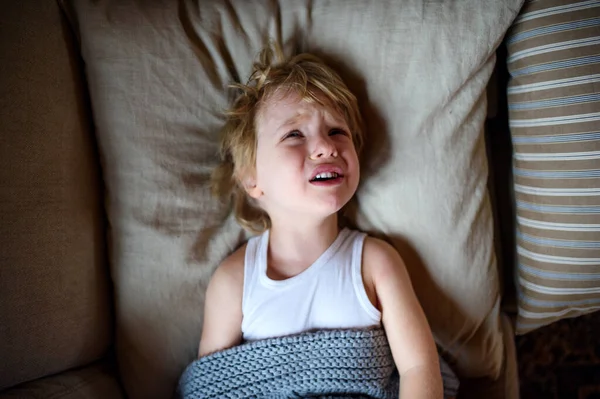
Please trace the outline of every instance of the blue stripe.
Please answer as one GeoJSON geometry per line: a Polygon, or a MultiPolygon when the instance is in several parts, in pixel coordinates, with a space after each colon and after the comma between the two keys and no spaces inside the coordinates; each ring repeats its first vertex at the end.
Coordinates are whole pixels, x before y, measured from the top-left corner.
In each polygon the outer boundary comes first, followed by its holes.
{"type": "Polygon", "coordinates": [[[600,249],[600,241],[584,241],[562,240],[557,239],[541,238],[517,231],[516,235],[518,239],[532,244],[543,246],[548,246],[560,248],[567,248],[590,249],[600,249]]]}
{"type": "Polygon", "coordinates": [[[524,294],[519,294],[519,300],[530,305],[538,307],[548,308],[566,306],[574,306],[591,305],[595,305],[600,304],[600,298],[594,298],[577,300],[567,301],[561,301],[541,300],[528,297],[524,294]]]}
{"type": "Polygon", "coordinates": [[[552,272],[538,269],[519,263],[518,266],[519,269],[524,271],[529,274],[535,276],[548,279],[564,281],[591,281],[600,280],[600,274],[596,273],[566,273],[552,272]]]}
{"type": "MultiPolygon", "coordinates": [[[[600,3],[600,1],[595,1],[591,0],[587,1],[579,1],[575,0],[573,4],[570,4],[552,7],[535,11],[526,12],[518,16],[513,23],[514,24],[522,23],[531,20],[550,16],[557,13],[564,14],[569,12],[582,10],[585,9],[592,9],[598,7],[595,5],[600,3]]],[[[539,0],[530,0],[526,3],[533,3],[539,0]]]]}
{"type": "Polygon", "coordinates": [[[592,75],[573,76],[573,77],[556,80],[545,81],[527,85],[518,85],[507,87],[507,94],[511,95],[524,93],[528,93],[556,88],[574,86],[595,83],[600,80],[596,73],[592,75]]]}
{"type": "Polygon", "coordinates": [[[512,140],[514,144],[523,144],[534,143],[539,144],[552,143],[575,142],[580,142],[598,140],[600,139],[600,132],[593,132],[589,133],[567,134],[562,135],[550,136],[513,136],[512,140]]]}
{"type": "Polygon", "coordinates": [[[540,159],[549,160],[582,160],[599,159],[598,152],[576,153],[560,153],[538,154],[542,156],[536,158],[536,153],[527,153],[515,152],[515,159],[528,161],[535,160],[542,160],[540,159]]]}
{"type": "Polygon", "coordinates": [[[578,58],[536,65],[512,71],[510,73],[512,77],[516,77],[524,75],[547,71],[566,68],[571,67],[575,67],[587,65],[596,63],[600,62],[600,55],[594,55],[592,56],[582,57],[578,58]]]}
{"type": "Polygon", "coordinates": [[[525,177],[532,177],[553,179],[570,178],[595,178],[600,177],[600,170],[596,169],[595,170],[575,171],[543,171],[527,170],[519,168],[514,168],[514,175],[525,177]]]}
{"type": "Polygon", "coordinates": [[[600,25],[600,18],[594,18],[586,20],[571,22],[562,24],[558,24],[553,26],[542,27],[528,31],[516,34],[509,38],[506,44],[511,44],[519,42],[533,37],[570,30],[580,29],[581,28],[592,27],[600,25]]]}
{"type": "Polygon", "coordinates": [[[507,63],[509,64],[525,58],[556,52],[564,51],[582,47],[591,47],[600,44],[600,36],[593,36],[564,42],[552,43],[543,46],[528,48],[511,54],[507,59],[507,63]]]}
{"type": "Polygon", "coordinates": [[[509,110],[527,110],[560,106],[570,105],[583,103],[594,102],[600,100],[600,93],[590,94],[573,96],[539,101],[527,102],[515,102],[509,104],[509,110]]]}
{"type": "Polygon", "coordinates": [[[517,200],[517,208],[539,212],[555,213],[574,214],[600,214],[600,206],[589,206],[571,207],[567,206],[545,205],[534,204],[523,201],[517,200]]]}

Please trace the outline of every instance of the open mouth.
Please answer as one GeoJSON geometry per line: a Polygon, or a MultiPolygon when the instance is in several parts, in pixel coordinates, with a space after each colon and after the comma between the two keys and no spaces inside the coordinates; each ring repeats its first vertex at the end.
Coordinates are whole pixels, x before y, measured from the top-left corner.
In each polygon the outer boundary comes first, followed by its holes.
{"type": "Polygon", "coordinates": [[[340,179],[344,176],[343,175],[336,172],[323,172],[325,173],[320,173],[310,180],[311,184],[313,182],[325,182],[340,179]]]}

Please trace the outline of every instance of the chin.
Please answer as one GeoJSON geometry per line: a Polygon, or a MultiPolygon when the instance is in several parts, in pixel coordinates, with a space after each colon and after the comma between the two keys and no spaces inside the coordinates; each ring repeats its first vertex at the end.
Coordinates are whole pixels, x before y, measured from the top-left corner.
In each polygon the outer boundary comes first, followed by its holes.
{"type": "Polygon", "coordinates": [[[346,196],[343,197],[335,197],[324,199],[323,198],[321,202],[318,207],[319,211],[325,216],[330,216],[338,212],[350,201],[351,197],[346,198],[346,196]]]}

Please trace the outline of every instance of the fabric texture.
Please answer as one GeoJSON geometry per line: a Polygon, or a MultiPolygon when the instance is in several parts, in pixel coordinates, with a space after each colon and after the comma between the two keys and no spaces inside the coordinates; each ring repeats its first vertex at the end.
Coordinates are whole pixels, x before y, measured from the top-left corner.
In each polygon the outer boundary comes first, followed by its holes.
{"type": "Polygon", "coordinates": [[[0,23],[0,157],[0,389],[90,363],[102,357],[112,343],[112,321],[108,265],[105,252],[104,220],[99,167],[80,71],[77,64],[77,49],[70,40],[69,26],[62,24],[60,7],[53,1],[28,1],[2,6],[0,23]]]}
{"type": "Polygon", "coordinates": [[[600,84],[600,1],[581,1],[571,2],[543,0],[527,3],[508,36],[508,65],[511,78],[508,89],[511,134],[514,147],[513,168],[517,221],[517,286],[520,294],[516,332],[522,334],[566,317],[572,317],[600,309],[600,84]]]}
{"type": "Polygon", "coordinates": [[[436,338],[461,377],[499,376],[504,356],[491,212],[486,189],[487,167],[482,131],[486,113],[485,89],[494,65],[494,52],[521,6],[521,0],[492,1],[426,2],[420,0],[367,2],[345,1],[284,1],[259,3],[243,1],[189,1],[117,2],[89,0],[72,3],[89,85],[107,192],[107,210],[110,226],[110,257],[117,312],[117,353],[127,394],[134,399],[168,396],[182,370],[196,355],[202,324],[204,291],[215,266],[248,237],[229,214],[229,207],[211,198],[207,180],[217,163],[218,132],[223,123],[223,113],[232,97],[226,85],[247,79],[255,56],[270,39],[280,40],[288,54],[307,50],[320,56],[340,73],[359,100],[368,134],[353,220],[359,229],[386,238],[401,252],[436,338]]]}
{"type": "MultiPolygon", "coordinates": [[[[398,398],[399,378],[385,333],[382,328],[368,329],[324,330],[258,341],[217,352],[201,358],[189,365],[180,379],[177,397],[184,399],[217,398],[277,398],[336,397],[398,398]]],[[[455,397],[458,391],[459,381],[447,364],[440,358],[440,365],[444,383],[444,397],[455,397]]]]}
{"type": "Polygon", "coordinates": [[[502,314],[502,324],[505,347],[505,362],[500,374],[499,378],[493,379],[489,377],[484,377],[468,379],[461,379],[458,399],[520,399],[520,385],[514,334],[514,321],[507,314],[502,314]]]}
{"type": "Polygon", "coordinates": [[[267,256],[270,230],[249,240],[246,247],[243,297],[242,304],[242,332],[244,340],[253,340],[297,334],[306,331],[318,329],[361,328],[379,326],[381,322],[381,313],[370,301],[365,290],[361,272],[362,252],[365,234],[354,230],[343,229],[328,249],[307,269],[294,277],[278,281],[270,279],[267,275],[267,256]]]}
{"type": "Polygon", "coordinates": [[[114,359],[107,358],[81,368],[65,371],[58,374],[21,384],[13,388],[0,392],[0,399],[36,399],[40,398],[49,399],[125,399],[126,397],[120,384],[114,359]]]}

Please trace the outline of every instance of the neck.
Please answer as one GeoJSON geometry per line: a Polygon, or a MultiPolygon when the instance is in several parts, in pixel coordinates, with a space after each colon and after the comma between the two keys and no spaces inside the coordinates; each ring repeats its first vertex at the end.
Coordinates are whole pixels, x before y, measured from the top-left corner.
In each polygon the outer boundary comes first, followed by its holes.
{"type": "Polygon", "coordinates": [[[316,261],[320,255],[328,249],[338,236],[339,231],[337,214],[334,214],[325,219],[308,221],[310,220],[298,221],[292,223],[288,220],[271,219],[271,226],[269,240],[269,259],[272,263],[280,266],[287,265],[294,270],[289,270],[289,274],[294,275],[301,271],[302,267],[306,268],[316,261]]]}

